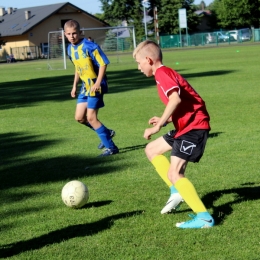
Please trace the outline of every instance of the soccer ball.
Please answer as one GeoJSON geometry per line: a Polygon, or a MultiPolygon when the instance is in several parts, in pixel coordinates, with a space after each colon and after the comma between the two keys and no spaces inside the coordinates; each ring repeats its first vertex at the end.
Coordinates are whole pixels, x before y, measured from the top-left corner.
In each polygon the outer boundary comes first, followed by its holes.
{"type": "Polygon", "coordinates": [[[75,180],[68,182],[62,189],[61,196],[63,201],[66,206],[73,208],[80,208],[84,206],[87,202],[89,198],[89,192],[87,186],[83,183],[79,181],[75,180]]]}

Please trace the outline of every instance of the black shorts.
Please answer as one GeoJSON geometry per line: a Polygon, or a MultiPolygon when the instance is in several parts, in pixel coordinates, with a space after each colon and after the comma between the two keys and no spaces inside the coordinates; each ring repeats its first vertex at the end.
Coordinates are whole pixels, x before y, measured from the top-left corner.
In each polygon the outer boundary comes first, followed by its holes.
{"type": "Polygon", "coordinates": [[[209,130],[192,130],[176,138],[174,138],[175,134],[175,130],[172,130],[163,136],[164,140],[171,146],[172,146],[171,156],[175,156],[190,162],[199,162],[199,161],[202,156],[203,155],[208,136],[209,130]]]}

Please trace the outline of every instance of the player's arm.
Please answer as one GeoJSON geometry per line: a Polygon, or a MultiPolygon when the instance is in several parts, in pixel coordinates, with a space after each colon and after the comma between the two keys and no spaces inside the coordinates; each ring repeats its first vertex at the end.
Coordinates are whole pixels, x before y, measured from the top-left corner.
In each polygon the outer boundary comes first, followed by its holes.
{"type": "Polygon", "coordinates": [[[169,101],[165,109],[163,114],[157,124],[158,126],[159,124],[160,128],[166,123],[170,121],[169,120],[176,109],[181,102],[181,99],[177,91],[172,91],[169,96],[169,101]]]}
{"type": "MultiPolygon", "coordinates": [[[[149,118],[148,124],[155,126],[159,121],[160,119],[160,117],[155,116],[153,117],[150,119],[149,118]]],[[[162,126],[166,126],[168,123],[172,122],[172,117],[170,116],[169,120],[168,118],[165,124],[162,126]]]]}
{"type": "Polygon", "coordinates": [[[146,129],[144,133],[144,138],[148,140],[151,138],[151,135],[155,134],[160,131],[161,127],[167,122],[178,106],[181,102],[180,96],[179,95],[177,91],[172,91],[169,95],[169,101],[164,111],[162,116],[158,119],[157,123],[151,128],[146,129]]]}
{"type": "Polygon", "coordinates": [[[78,85],[79,79],[79,75],[76,70],[75,68],[75,72],[73,86],[71,92],[71,97],[74,97],[72,98],[76,97],[77,83],[78,85]]]}

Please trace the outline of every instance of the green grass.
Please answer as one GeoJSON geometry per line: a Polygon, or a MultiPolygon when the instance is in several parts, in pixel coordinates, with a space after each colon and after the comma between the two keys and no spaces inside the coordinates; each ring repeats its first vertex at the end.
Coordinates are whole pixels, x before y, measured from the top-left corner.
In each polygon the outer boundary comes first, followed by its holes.
{"type": "MultiPolygon", "coordinates": [[[[169,195],[169,191],[146,158],[144,152],[147,141],[142,137],[149,118],[155,115],[161,115],[164,107],[157,95],[154,80],[143,75],[139,72],[130,54],[121,57],[123,62],[113,62],[108,68],[110,92],[105,98],[106,107],[100,111],[99,117],[109,128],[113,128],[117,134],[114,140],[120,149],[120,154],[107,158],[97,159],[99,141],[94,132],[76,123],[74,119],[75,101],[69,97],[73,79],[73,69],[71,63],[66,71],[48,71],[45,61],[20,62],[13,64],[0,64],[0,143],[0,195],[1,199],[0,216],[0,258],[21,259],[88,259],[95,260],[114,259],[205,260],[243,259],[258,260],[260,255],[259,228],[260,197],[259,142],[260,138],[259,83],[259,57],[260,45],[216,48],[200,48],[192,50],[175,50],[164,52],[164,64],[174,68],[184,76],[205,100],[211,117],[212,128],[204,156],[199,164],[189,164],[186,172],[188,177],[194,184],[203,201],[216,220],[216,225],[213,229],[191,230],[180,230],[174,227],[176,222],[187,220],[191,211],[185,203],[177,214],[161,215],[160,212],[169,195]],[[91,195],[88,204],[80,210],[74,210],[66,207],[61,200],[61,189],[69,181],[75,179],[82,180],[88,187],[91,195]]],[[[152,139],[166,132],[172,127],[168,126],[152,139]]]]}

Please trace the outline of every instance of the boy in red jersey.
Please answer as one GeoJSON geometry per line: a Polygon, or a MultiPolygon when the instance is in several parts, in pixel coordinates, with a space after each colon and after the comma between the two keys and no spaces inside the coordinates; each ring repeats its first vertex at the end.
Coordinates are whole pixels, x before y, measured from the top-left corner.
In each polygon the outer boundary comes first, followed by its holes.
{"type": "Polygon", "coordinates": [[[193,185],[184,175],[188,162],[198,162],[203,154],[210,128],[209,122],[210,118],[203,100],[199,95],[185,79],[174,70],[163,65],[162,60],[162,53],[160,47],[153,41],[147,40],[140,43],[134,51],[133,56],[138,64],[138,69],[148,77],[154,76],[156,81],[158,93],[160,98],[166,107],[161,117],[152,117],[148,123],[154,126],[144,131],[144,138],[148,140],[162,128],[165,124],[173,122],[175,129],[151,142],[146,146],[145,151],[148,158],[155,168],[158,173],[169,187],[171,195],[165,206],[160,213],[165,214],[177,208],[184,200],[196,214],[188,221],[175,224],[180,228],[204,228],[214,226],[214,220],[207,210],[198,195],[193,185]],[[168,160],[163,154],[168,151],[171,151],[171,159],[169,164],[168,160]]]}

